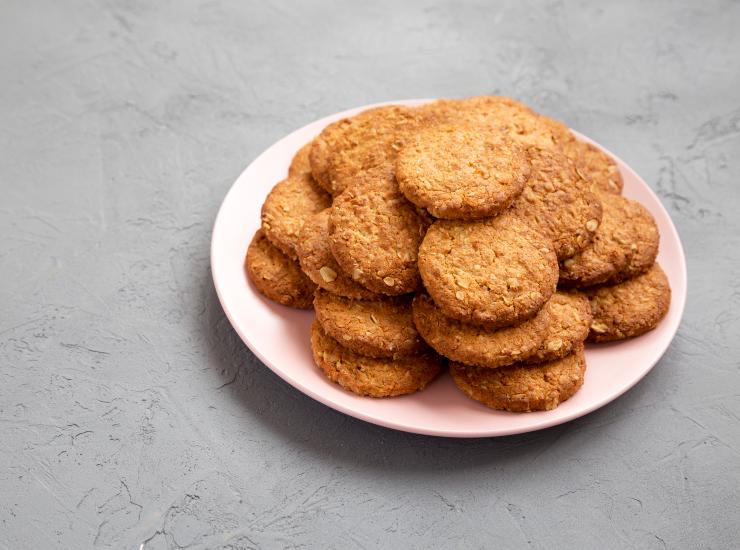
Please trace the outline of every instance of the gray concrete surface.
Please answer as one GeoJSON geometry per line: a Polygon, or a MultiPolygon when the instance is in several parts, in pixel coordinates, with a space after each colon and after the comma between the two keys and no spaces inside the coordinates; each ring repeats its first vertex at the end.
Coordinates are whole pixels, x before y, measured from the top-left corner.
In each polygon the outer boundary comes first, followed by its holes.
{"type": "Polygon", "coordinates": [[[351,3],[329,2],[102,1],[0,0],[0,545],[6,548],[626,548],[737,548],[740,516],[740,4],[736,2],[515,2],[351,3]],[[397,433],[343,416],[299,394],[258,363],[233,333],[212,290],[208,254],[211,225],[223,195],[247,163],[286,132],[338,109],[394,98],[492,93],[516,95],[604,143],[634,166],[660,195],[680,230],[689,260],[689,301],[681,331],[657,368],[624,398],[587,417],[540,433],[493,440],[447,440],[397,433]]]}

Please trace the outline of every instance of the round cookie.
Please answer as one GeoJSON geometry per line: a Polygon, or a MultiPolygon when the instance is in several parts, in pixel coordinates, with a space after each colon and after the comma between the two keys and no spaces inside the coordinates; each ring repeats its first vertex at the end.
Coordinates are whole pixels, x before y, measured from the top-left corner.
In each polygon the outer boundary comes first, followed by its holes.
{"type": "Polygon", "coordinates": [[[588,300],[585,295],[577,292],[569,292],[557,291],[547,303],[544,308],[547,312],[549,323],[544,339],[538,349],[527,359],[527,363],[537,363],[553,361],[564,357],[570,354],[575,346],[582,344],[588,335],[592,319],[591,310],[588,300]]]}
{"type": "Polygon", "coordinates": [[[508,326],[532,317],[554,293],[558,277],[556,256],[550,242],[522,221],[504,213],[494,218],[472,222],[452,220],[437,220],[428,230],[420,248],[418,265],[426,289],[445,314],[458,320],[495,327],[508,326]]]}
{"type": "Polygon", "coordinates": [[[564,149],[567,155],[575,162],[577,170],[582,177],[590,181],[594,188],[601,192],[616,194],[621,194],[623,186],[623,180],[616,162],[600,149],[589,143],[573,140],[564,149]]]}
{"type": "Polygon", "coordinates": [[[360,299],[378,299],[382,296],[365,288],[355,281],[339,266],[331,252],[329,241],[329,233],[330,207],[310,217],[303,226],[296,245],[296,251],[301,268],[312,281],[322,288],[332,293],[349,298],[360,299]]]}
{"type": "Polygon", "coordinates": [[[371,357],[399,357],[421,352],[425,347],[414,324],[412,316],[411,296],[404,296],[379,300],[354,300],[334,295],[321,289],[315,293],[314,306],[317,319],[326,333],[347,348],[357,353],[371,357]]]}
{"type": "Polygon", "coordinates": [[[449,107],[443,110],[447,115],[452,123],[464,122],[486,126],[493,126],[504,132],[512,139],[529,148],[542,149],[559,149],[564,144],[574,139],[568,128],[558,121],[539,115],[527,106],[508,97],[494,96],[478,96],[459,100],[459,106],[456,113],[449,107]]]}
{"type": "Polygon", "coordinates": [[[330,222],[330,241],[331,251],[342,269],[363,286],[378,293],[397,295],[414,291],[420,286],[420,279],[417,263],[418,249],[429,222],[402,195],[393,179],[387,177],[368,181],[348,189],[336,198],[331,209],[330,222]]]}
{"type": "Polygon", "coordinates": [[[411,138],[400,151],[396,163],[396,177],[400,189],[407,198],[416,205],[424,208],[435,217],[453,219],[474,219],[493,216],[509,206],[522,190],[529,176],[529,163],[525,150],[501,133],[470,126],[437,125],[421,131],[411,138]]]}
{"type": "Polygon", "coordinates": [[[313,140],[307,143],[299,149],[292,159],[288,172],[289,176],[311,173],[310,155],[310,151],[313,144],[313,140]]]}
{"type": "Polygon", "coordinates": [[[600,194],[603,210],[602,222],[595,234],[593,243],[578,254],[561,262],[560,271],[560,282],[563,286],[586,287],[609,282],[617,282],[634,276],[645,271],[654,263],[659,244],[659,233],[652,215],[638,202],[613,194],[600,194]]]}
{"type": "Polygon", "coordinates": [[[602,210],[601,203],[597,195],[590,191],[588,182],[580,178],[573,163],[562,153],[553,149],[531,151],[531,174],[527,185],[512,206],[512,212],[514,216],[525,220],[552,241],[558,258],[567,258],[586,248],[593,239],[602,218],[602,210]]]}
{"type": "Polygon", "coordinates": [[[586,367],[584,348],[582,344],[575,346],[574,352],[563,358],[551,362],[534,365],[519,364],[495,369],[468,366],[458,363],[450,363],[450,372],[456,385],[471,398],[493,409],[515,412],[528,412],[546,410],[551,410],[574,395],[583,384],[586,367]]]}
{"type": "Polygon", "coordinates": [[[394,359],[386,358],[372,358],[360,355],[344,347],[325,333],[316,319],[311,326],[311,345],[314,359],[317,365],[329,379],[337,383],[347,390],[359,395],[374,397],[389,397],[412,393],[423,389],[438,375],[443,366],[442,358],[431,352],[394,359]]]}
{"type": "Polygon", "coordinates": [[[289,258],[267,240],[262,230],[258,230],[249,245],[245,262],[245,271],[257,290],[263,295],[269,299],[284,305],[301,309],[312,309],[313,297],[316,287],[300,269],[297,262],[289,258]]]}
{"type": "Polygon", "coordinates": [[[370,109],[326,129],[319,137],[322,143],[312,148],[311,165],[321,179],[320,183],[334,195],[339,194],[359,179],[372,180],[392,174],[396,156],[405,140],[423,124],[423,117],[416,111],[407,107],[390,105],[370,109]]]}
{"type": "Polygon", "coordinates": [[[292,258],[296,258],[295,248],[297,243],[299,234],[305,222],[314,214],[323,210],[331,205],[331,197],[325,192],[316,186],[310,174],[306,173],[290,176],[276,185],[267,196],[261,210],[262,229],[269,240],[279,249],[292,258]]]}
{"type": "Polygon", "coordinates": [[[667,276],[656,262],[646,273],[616,285],[603,287],[589,291],[588,296],[593,316],[588,340],[594,342],[605,342],[624,339],[640,335],[655,328],[668,312],[671,299],[671,291],[667,276]]]}
{"type": "Polygon", "coordinates": [[[426,294],[418,294],[413,300],[413,320],[425,341],[440,354],[452,360],[471,365],[493,368],[509,365],[530,358],[541,346],[547,332],[549,323],[549,316],[546,305],[532,318],[518,325],[497,330],[487,329],[483,327],[464,323],[446,316],[426,294]]]}

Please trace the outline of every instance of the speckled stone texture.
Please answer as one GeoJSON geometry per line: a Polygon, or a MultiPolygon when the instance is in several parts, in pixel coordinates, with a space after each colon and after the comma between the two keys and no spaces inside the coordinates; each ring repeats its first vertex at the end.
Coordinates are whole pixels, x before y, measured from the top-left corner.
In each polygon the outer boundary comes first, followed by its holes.
{"type": "Polygon", "coordinates": [[[614,2],[611,8],[592,2],[335,2],[91,1],[4,0],[0,10],[0,548],[483,548],[495,543],[498,548],[731,548],[740,536],[740,340],[740,33],[740,2],[614,2]],[[511,94],[602,142],[636,168],[660,195],[681,232],[689,263],[689,297],[685,320],[669,351],[649,376],[620,400],[577,421],[533,434],[490,440],[448,440],[398,433],[346,417],[302,395],[258,363],[228,326],[212,287],[208,260],[210,229],[222,197],[246,164],[285,133],[336,110],[386,99],[485,93],[511,94]]]}

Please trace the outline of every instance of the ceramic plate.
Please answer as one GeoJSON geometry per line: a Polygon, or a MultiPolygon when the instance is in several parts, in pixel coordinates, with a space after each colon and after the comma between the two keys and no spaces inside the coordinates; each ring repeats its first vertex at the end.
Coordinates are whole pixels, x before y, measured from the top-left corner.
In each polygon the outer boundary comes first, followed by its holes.
{"type": "MultiPolygon", "coordinates": [[[[552,411],[529,413],[513,413],[493,411],[468,398],[454,386],[449,374],[445,373],[423,391],[413,395],[386,399],[360,398],[326,379],[313,362],[309,342],[309,328],[314,315],[312,311],[299,311],[276,304],[262,297],[247,280],[243,267],[246,249],[260,222],[260,208],[266,196],[276,182],[284,178],[293,154],[329,123],[377,105],[368,105],[323,118],[295,131],[268,148],[245,169],[228,192],[218,213],[212,235],[211,260],[214,283],[223,308],[235,330],[250,349],[265,365],[298,390],[334,409],[369,422],[395,429],[422,434],[452,437],[484,437],[517,434],[557,425],[582,416],[616,399],[643,378],[663,355],[678,329],[686,298],[686,266],[681,242],[669,215],[649,186],[628,166],[616,157],[624,182],[624,195],[642,203],[655,217],[661,236],[658,260],[669,278],[673,293],[670,311],[656,330],[631,340],[610,344],[588,346],[586,352],[588,368],[583,387],[576,395],[552,411]]],[[[429,100],[406,100],[391,103],[414,105],[429,100]]],[[[577,133],[580,140],[593,141],[577,133]]]]}

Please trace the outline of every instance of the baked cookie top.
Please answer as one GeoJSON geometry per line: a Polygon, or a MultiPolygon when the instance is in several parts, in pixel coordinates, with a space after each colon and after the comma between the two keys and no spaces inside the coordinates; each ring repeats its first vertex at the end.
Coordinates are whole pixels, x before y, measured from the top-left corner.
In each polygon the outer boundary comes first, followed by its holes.
{"type": "Polygon", "coordinates": [[[637,336],[654,329],[665,316],[669,310],[671,298],[671,289],[667,278],[659,264],[655,263],[648,271],[641,275],[616,285],[602,287],[588,291],[588,295],[593,317],[590,327],[589,341],[600,342],[619,340],[637,336]]]}
{"type": "Polygon", "coordinates": [[[558,258],[569,257],[588,246],[592,241],[602,219],[602,207],[598,196],[590,191],[589,183],[577,174],[574,164],[564,154],[554,149],[531,151],[531,174],[527,185],[512,206],[512,214],[537,228],[541,233],[552,241],[558,258]]]}
{"type": "Polygon", "coordinates": [[[319,289],[315,294],[314,305],[316,317],[326,333],[352,351],[371,357],[397,357],[421,352],[425,347],[413,322],[411,304],[412,296],[389,297],[381,300],[354,300],[338,296],[319,289]]]}
{"type": "Polygon", "coordinates": [[[637,202],[618,195],[603,193],[600,196],[603,208],[602,222],[595,234],[592,244],[576,255],[561,262],[560,271],[560,283],[565,286],[586,287],[609,282],[614,282],[632,277],[647,270],[654,262],[657,255],[659,243],[659,234],[654,219],[647,209],[637,202]]]}
{"type": "Polygon", "coordinates": [[[262,228],[269,241],[283,252],[292,258],[296,258],[295,249],[302,227],[312,215],[323,210],[331,205],[331,196],[315,185],[314,181],[310,174],[304,173],[291,176],[276,184],[266,198],[261,211],[262,228]]]}
{"type": "Polygon", "coordinates": [[[332,293],[349,298],[360,299],[379,299],[380,295],[364,287],[353,280],[339,265],[331,252],[329,240],[329,222],[331,209],[325,209],[309,218],[304,225],[296,245],[296,251],[301,268],[312,281],[322,288],[332,293]]]}
{"type": "Polygon", "coordinates": [[[405,140],[424,124],[423,117],[414,109],[402,106],[390,105],[370,109],[350,118],[344,119],[327,126],[316,139],[310,154],[310,160],[314,176],[321,185],[335,195],[339,194],[361,177],[372,179],[393,171],[396,156],[405,140]]]}
{"type": "Polygon", "coordinates": [[[522,190],[529,176],[529,162],[524,148],[501,133],[486,128],[470,126],[436,125],[423,130],[410,138],[399,153],[396,163],[396,177],[400,189],[409,200],[438,218],[473,219],[492,216],[507,208],[522,190]]]}
{"type": "Polygon", "coordinates": [[[564,151],[574,162],[579,173],[593,185],[595,189],[601,192],[616,194],[621,194],[623,186],[623,180],[616,161],[601,150],[590,143],[575,140],[564,146],[564,151]]]}
{"type": "Polygon", "coordinates": [[[428,230],[419,251],[419,268],[424,285],[434,301],[446,315],[462,321],[497,327],[512,325],[534,316],[554,292],[558,277],[556,257],[551,243],[521,220],[506,214],[494,218],[471,222],[455,220],[437,220],[428,230]]]}
{"type": "Polygon", "coordinates": [[[459,100],[456,110],[450,105],[438,106],[436,110],[441,113],[445,113],[450,123],[469,123],[498,128],[512,139],[529,148],[542,149],[560,149],[564,143],[572,141],[574,137],[565,125],[553,119],[540,115],[524,104],[507,97],[497,96],[477,96],[459,100]]]}
{"type": "Polygon", "coordinates": [[[466,323],[447,317],[427,294],[418,294],[413,300],[413,318],[417,328],[426,342],[442,355],[459,362],[483,367],[494,368],[511,364],[531,357],[541,346],[547,332],[549,321],[547,306],[539,311],[534,317],[517,325],[496,330],[466,323]]]}
{"type": "Polygon", "coordinates": [[[582,293],[557,291],[547,303],[543,309],[547,312],[549,323],[543,340],[538,349],[527,359],[527,363],[537,363],[551,361],[562,358],[571,353],[575,346],[582,344],[587,338],[592,319],[591,310],[588,299],[582,293]]]}
{"type": "Polygon", "coordinates": [[[418,249],[429,223],[427,216],[417,210],[400,192],[392,176],[370,180],[351,187],[335,198],[330,214],[330,242],[331,250],[338,263],[355,281],[376,292],[391,295],[397,295],[412,292],[420,286],[420,279],[417,265],[418,249]]]}
{"type": "Polygon", "coordinates": [[[268,241],[262,230],[258,230],[251,241],[246,255],[245,268],[248,277],[260,293],[269,299],[284,305],[301,309],[311,309],[313,298],[316,285],[310,281],[300,269],[297,262],[289,258],[268,241]]]}
{"type": "Polygon", "coordinates": [[[425,353],[397,358],[371,358],[356,353],[346,348],[325,333],[318,321],[314,320],[311,329],[311,345],[314,359],[318,367],[325,373],[328,378],[355,394],[374,397],[389,397],[412,393],[423,389],[438,375],[443,366],[442,358],[430,351],[425,353]]]}
{"type": "Polygon", "coordinates": [[[550,362],[533,365],[518,364],[495,369],[467,366],[460,363],[450,363],[450,372],[457,386],[470,397],[493,409],[504,410],[515,412],[527,412],[554,409],[561,403],[573,396],[583,384],[586,366],[583,344],[575,346],[574,352],[563,358],[550,362]]]}

